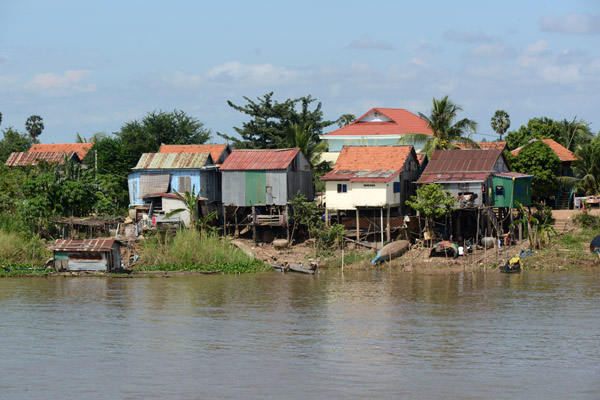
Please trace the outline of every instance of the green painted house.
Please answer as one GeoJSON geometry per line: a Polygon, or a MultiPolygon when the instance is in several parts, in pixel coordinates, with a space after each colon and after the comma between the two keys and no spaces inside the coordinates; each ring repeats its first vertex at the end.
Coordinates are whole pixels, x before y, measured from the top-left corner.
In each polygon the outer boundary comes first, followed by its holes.
{"type": "Polygon", "coordinates": [[[507,207],[514,208],[516,201],[525,206],[531,206],[531,196],[533,175],[529,175],[513,172],[505,172],[503,173],[492,173],[490,177],[491,182],[488,186],[488,192],[489,198],[493,207],[507,207]]]}

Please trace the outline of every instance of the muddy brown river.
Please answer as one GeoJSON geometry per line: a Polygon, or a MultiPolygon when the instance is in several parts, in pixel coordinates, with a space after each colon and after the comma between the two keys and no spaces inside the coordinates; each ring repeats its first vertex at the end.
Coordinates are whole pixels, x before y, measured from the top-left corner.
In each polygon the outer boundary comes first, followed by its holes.
{"type": "Polygon", "coordinates": [[[321,270],[316,276],[276,273],[158,278],[0,278],[0,399],[368,399],[600,399],[600,274],[581,272],[501,274],[497,273],[472,273],[428,276],[386,270],[362,271],[321,270]]]}

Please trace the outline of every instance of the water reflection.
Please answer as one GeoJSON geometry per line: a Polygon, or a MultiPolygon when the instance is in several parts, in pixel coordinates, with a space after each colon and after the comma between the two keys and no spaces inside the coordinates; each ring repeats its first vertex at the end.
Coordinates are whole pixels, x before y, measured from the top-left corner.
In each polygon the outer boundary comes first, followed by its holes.
{"type": "Polygon", "coordinates": [[[0,393],[7,398],[265,398],[278,397],[291,398],[322,397],[333,398],[599,398],[600,318],[598,274],[513,274],[471,273],[429,276],[385,270],[361,271],[324,270],[316,276],[273,273],[246,275],[135,279],[92,278],[0,279],[1,328],[0,347],[0,393]]]}

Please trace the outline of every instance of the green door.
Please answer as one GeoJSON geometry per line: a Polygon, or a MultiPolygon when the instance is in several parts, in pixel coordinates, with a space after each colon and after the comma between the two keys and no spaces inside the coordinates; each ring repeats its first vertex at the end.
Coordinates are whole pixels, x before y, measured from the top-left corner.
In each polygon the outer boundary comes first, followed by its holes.
{"type": "Polygon", "coordinates": [[[260,205],[264,205],[266,202],[266,171],[246,171],[245,176],[245,206],[260,205]]]}

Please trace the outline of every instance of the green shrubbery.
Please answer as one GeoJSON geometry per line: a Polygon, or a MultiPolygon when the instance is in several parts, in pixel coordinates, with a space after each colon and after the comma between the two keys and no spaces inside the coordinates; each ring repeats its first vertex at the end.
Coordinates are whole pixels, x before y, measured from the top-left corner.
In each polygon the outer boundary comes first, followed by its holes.
{"type": "Polygon", "coordinates": [[[268,268],[261,262],[253,259],[229,243],[226,239],[222,239],[214,235],[207,235],[203,237],[198,231],[188,229],[178,230],[174,236],[168,235],[156,235],[148,239],[143,245],[139,259],[136,265],[136,269],[145,270],[161,270],[170,271],[181,270],[218,271],[229,273],[256,272],[268,268]]]}
{"type": "Polygon", "coordinates": [[[7,232],[0,229],[0,264],[4,263],[4,265],[11,264],[24,264],[30,266],[32,265],[37,266],[44,265],[46,260],[51,256],[51,252],[47,250],[45,241],[36,236],[29,236],[16,232],[7,232]]]}

